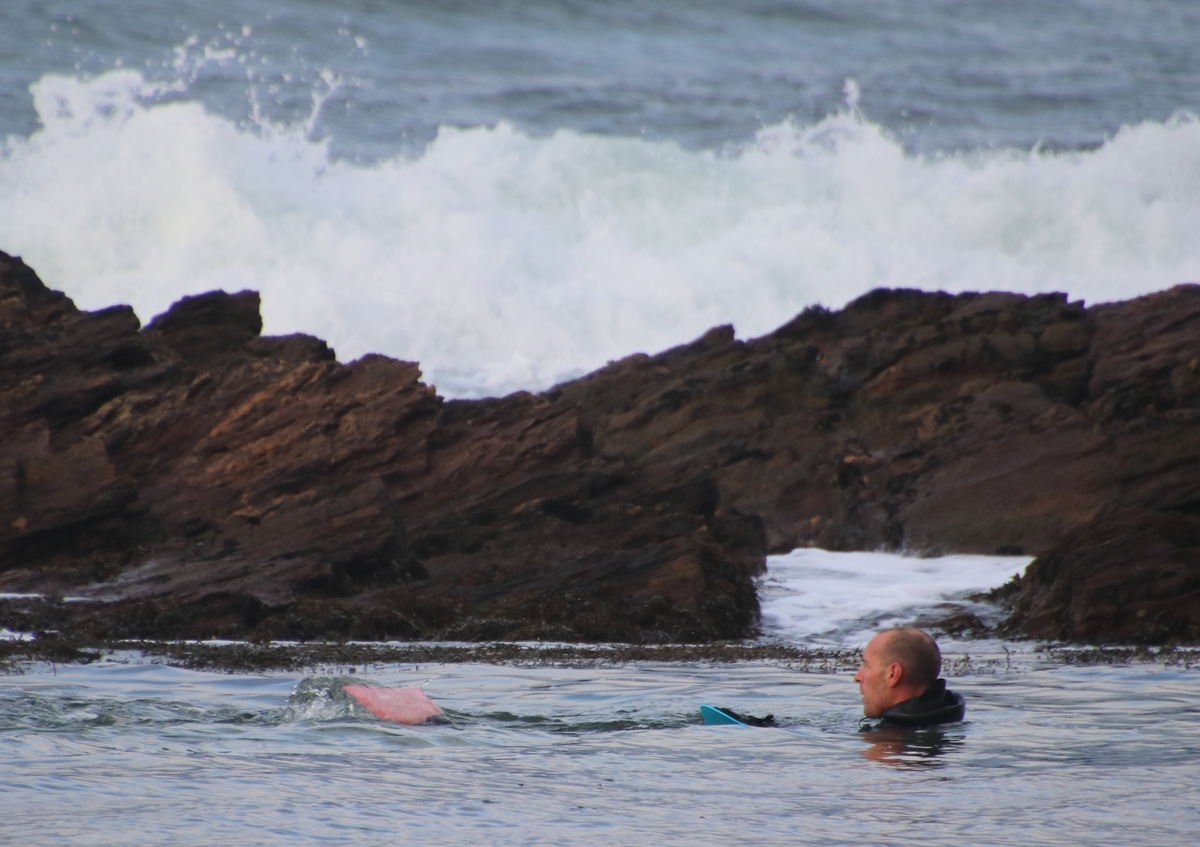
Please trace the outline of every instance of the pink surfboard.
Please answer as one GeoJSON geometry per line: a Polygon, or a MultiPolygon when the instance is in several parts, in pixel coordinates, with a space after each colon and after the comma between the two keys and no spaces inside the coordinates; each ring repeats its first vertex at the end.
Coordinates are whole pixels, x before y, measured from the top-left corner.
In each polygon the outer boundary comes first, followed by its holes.
{"type": "Polygon", "coordinates": [[[378,718],[402,724],[413,725],[422,723],[429,719],[443,714],[442,710],[419,689],[414,687],[400,688],[382,688],[357,685],[345,685],[343,689],[361,705],[378,718]]]}

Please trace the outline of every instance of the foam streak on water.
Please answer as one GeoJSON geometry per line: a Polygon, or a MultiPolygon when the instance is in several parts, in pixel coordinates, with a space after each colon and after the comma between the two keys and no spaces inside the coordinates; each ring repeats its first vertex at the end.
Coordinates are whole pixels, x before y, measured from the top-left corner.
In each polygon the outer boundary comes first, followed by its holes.
{"type": "Polygon", "coordinates": [[[1092,302],[1130,297],[1200,277],[1200,123],[1190,115],[1128,127],[1093,152],[990,151],[932,157],[914,155],[851,106],[813,125],[775,124],[731,154],[688,150],[673,142],[591,135],[565,130],[535,139],[507,125],[443,130],[423,152],[363,165],[331,158],[325,142],[310,140],[305,125],[237,124],[193,102],[154,102],[170,84],[146,82],[136,70],[116,70],[88,80],[46,74],[31,90],[43,128],[28,138],[11,137],[0,157],[0,248],[22,255],[47,281],[90,309],[127,301],[147,320],[182,295],[216,288],[261,290],[267,333],[309,332],[331,341],[344,361],[372,351],[421,361],[428,378],[453,397],[544,387],[632,352],[659,350],[694,337],[711,325],[732,321],[742,337],[764,334],[810,303],[838,306],[878,285],[961,290],[1064,291],[1092,302]]]}

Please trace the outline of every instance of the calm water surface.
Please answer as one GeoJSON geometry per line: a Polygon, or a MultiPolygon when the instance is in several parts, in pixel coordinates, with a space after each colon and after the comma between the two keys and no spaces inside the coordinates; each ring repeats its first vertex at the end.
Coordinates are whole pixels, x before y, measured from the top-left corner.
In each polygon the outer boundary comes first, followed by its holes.
{"type": "Polygon", "coordinates": [[[311,675],[237,675],[194,672],[119,656],[89,667],[45,667],[0,679],[0,841],[16,844],[315,844],[319,843],[676,844],[1073,844],[1107,842],[1134,845],[1191,844],[1200,818],[1200,673],[1176,668],[1051,666],[1024,660],[1017,671],[987,666],[951,680],[968,697],[968,721],[934,736],[872,741],[856,731],[859,702],[850,674],[813,674],[765,664],[722,666],[648,664],[595,669],[519,668],[468,665],[359,669],[358,677],[392,685],[420,685],[449,712],[452,726],[405,728],[378,722],[337,695],[336,669],[311,675]],[[700,726],[697,706],[703,701],[776,714],[783,727],[758,730],[700,726]]]}

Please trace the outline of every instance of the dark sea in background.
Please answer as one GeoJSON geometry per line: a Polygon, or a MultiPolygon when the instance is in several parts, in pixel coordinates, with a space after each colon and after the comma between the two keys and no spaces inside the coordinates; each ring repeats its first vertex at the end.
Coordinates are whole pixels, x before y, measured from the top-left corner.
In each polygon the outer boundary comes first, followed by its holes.
{"type": "MultiPolygon", "coordinates": [[[[1190,0],[703,2],[428,2],[9,0],[0,5],[0,244],[88,309],[131,302],[145,322],[180,296],[218,288],[261,290],[267,333],[303,331],[329,339],[344,361],[374,351],[417,361],[445,396],[470,397],[548,386],[633,352],[661,350],[731,321],[742,338],[768,332],[811,303],[836,307],[877,286],[1066,293],[1090,303],[1136,296],[1200,277],[1200,3],[1190,0]]],[[[908,746],[874,745],[855,731],[859,701],[849,674],[810,674],[767,663],[557,668],[466,666],[358,668],[359,678],[424,688],[452,714],[453,727],[387,726],[349,707],[330,668],[303,674],[230,675],[179,670],[123,654],[87,667],[34,666],[0,680],[0,844],[854,844],[1189,845],[1200,825],[1200,675],[1182,665],[1075,667],[1009,643],[946,642],[954,687],[968,696],[968,723],[908,746]],[[778,715],[781,729],[706,728],[698,724],[701,701],[778,715]]],[[[768,637],[802,645],[856,647],[870,630],[1000,583],[1025,560],[922,560],[809,552],[774,559],[762,592],[768,637]]]]}
{"type": "Polygon", "coordinates": [[[326,95],[328,78],[339,81],[308,137],[330,139],[332,156],[365,163],[423,151],[443,125],[464,128],[508,123],[521,132],[544,138],[564,129],[586,134],[675,142],[695,152],[751,143],[759,129],[791,120],[809,126],[844,108],[844,81],[855,78],[863,91],[858,106],[911,152],[952,152],[994,147],[1095,149],[1126,125],[1165,121],[1180,110],[1200,108],[1200,69],[1194,55],[1200,9],[1190,0],[1071,0],[992,2],[973,0],[750,0],[743,2],[468,2],[215,0],[203,3],[138,0],[12,0],[4,5],[1,133],[28,137],[40,127],[27,88],[48,74],[86,80],[122,67],[139,72],[147,82],[179,86],[166,100],[201,102],[210,113],[246,124],[266,120],[295,126],[309,120],[313,94],[326,95]]]}

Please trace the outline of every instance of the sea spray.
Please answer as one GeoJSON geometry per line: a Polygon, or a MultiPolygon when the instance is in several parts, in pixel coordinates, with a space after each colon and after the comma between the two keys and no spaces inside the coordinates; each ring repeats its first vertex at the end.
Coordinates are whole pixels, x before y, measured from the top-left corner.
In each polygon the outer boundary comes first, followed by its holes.
{"type": "Polygon", "coordinates": [[[230,120],[186,99],[162,99],[172,84],[146,81],[137,70],[117,70],[86,80],[47,74],[31,88],[42,128],[27,138],[9,137],[0,160],[0,249],[22,255],[47,281],[89,309],[130,302],[145,322],[181,296],[213,289],[261,291],[266,333],[308,332],[328,339],[344,361],[372,351],[421,362],[427,379],[448,396],[475,396],[546,387],[636,351],[654,351],[690,340],[717,323],[733,323],[742,338],[768,332],[811,303],[835,307],[878,286],[962,290],[1061,291],[1092,302],[1132,297],[1200,276],[1200,123],[1189,113],[1125,128],[1095,151],[999,150],[933,156],[914,155],[851,105],[811,125],[788,121],[767,127],[741,148],[692,152],[674,142],[592,135],[566,130],[535,138],[507,125],[442,129],[425,150],[364,165],[330,156],[328,142],[311,137],[320,94],[309,117],[294,125],[230,120]]]}

